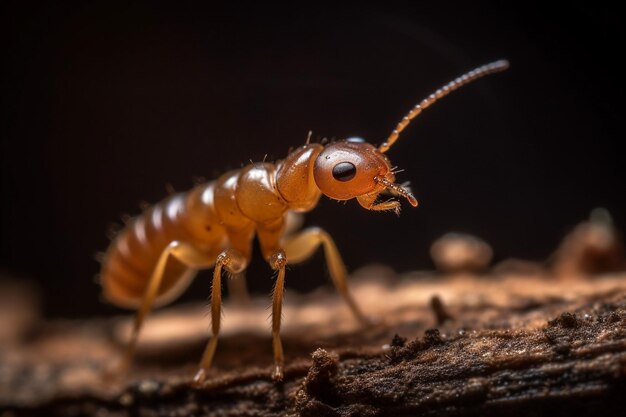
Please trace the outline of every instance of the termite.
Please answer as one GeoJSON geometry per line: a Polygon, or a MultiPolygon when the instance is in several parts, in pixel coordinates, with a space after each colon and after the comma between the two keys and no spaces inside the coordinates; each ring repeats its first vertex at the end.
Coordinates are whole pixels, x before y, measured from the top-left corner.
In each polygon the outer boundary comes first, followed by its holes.
{"type": "Polygon", "coordinates": [[[253,237],[258,237],[264,258],[277,273],[272,298],[272,331],[274,358],[273,380],[283,379],[283,350],[280,336],[281,314],[286,264],[304,262],[322,245],[332,281],[356,318],[365,325],[368,321],[348,290],[346,268],[332,237],[324,230],[314,227],[297,232],[286,230],[287,215],[311,211],[317,204],[322,194],[336,200],[349,200],[355,198],[363,208],[375,211],[399,211],[400,203],[397,199],[378,200],[382,192],[404,198],[415,208],[418,203],[409,188],[395,183],[395,172],[385,153],[390,149],[410,122],[425,109],[454,90],[481,77],[507,69],[510,63],[500,60],[479,67],[451,81],[420,102],[400,121],[387,139],[378,148],[361,140],[351,139],[325,144],[307,142],[276,163],[252,163],[240,169],[228,172],[217,179],[197,186],[186,193],[175,194],[149,208],[129,222],[113,241],[103,259],[101,278],[105,298],[113,304],[137,309],[132,334],[121,363],[122,369],[130,366],[142,325],[152,307],[169,303],[184,291],[198,270],[214,266],[210,299],[212,335],[203,354],[194,382],[199,385],[204,381],[216,350],[221,319],[222,269],[232,275],[241,274],[250,262],[253,237]]]}

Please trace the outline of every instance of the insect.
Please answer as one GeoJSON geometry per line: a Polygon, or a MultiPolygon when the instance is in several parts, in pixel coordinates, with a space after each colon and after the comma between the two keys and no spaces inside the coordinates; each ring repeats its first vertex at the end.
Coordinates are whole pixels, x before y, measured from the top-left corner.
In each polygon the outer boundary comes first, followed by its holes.
{"type": "Polygon", "coordinates": [[[366,325],[367,320],[348,290],[346,268],[331,236],[323,230],[315,227],[292,233],[286,231],[288,214],[311,211],[316,206],[322,194],[336,200],[356,199],[366,210],[399,212],[400,202],[396,199],[378,200],[383,193],[406,199],[414,208],[419,204],[408,188],[395,183],[395,173],[385,153],[392,147],[411,120],[439,99],[462,86],[486,75],[507,69],[509,65],[506,60],[499,60],[479,67],[453,80],[417,104],[398,124],[387,139],[378,148],[361,140],[345,140],[324,145],[309,142],[293,151],[283,161],[252,163],[240,169],[228,172],[217,179],[197,186],[188,192],[175,194],[151,207],[127,223],[125,228],[113,241],[103,258],[101,280],[105,297],[113,304],[137,309],[132,334],[121,363],[124,369],[130,365],[144,320],[153,307],[171,302],[187,287],[197,270],[214,267],[210,300],[212,335],[203,354],[194,382],[199,385],[204,381],[216,350],[221,318],[222,270],[232,275],[243,273],[250,261],[253,236],[258,237],[264,258],[277,273],[272,298],[272,334],[274,357],[273,378],[280,381],[283,376],[283,351],[280,335],[282,303],[286,264],[304,262],[322,245],[332,281],[356,318],[366,325]]]}

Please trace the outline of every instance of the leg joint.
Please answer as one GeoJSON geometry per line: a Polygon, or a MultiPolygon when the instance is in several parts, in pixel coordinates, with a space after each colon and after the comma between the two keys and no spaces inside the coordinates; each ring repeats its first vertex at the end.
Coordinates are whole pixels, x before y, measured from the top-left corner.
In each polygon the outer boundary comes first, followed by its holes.
{"type": "Polygon", "coordinates": [[[216,260],[216,264],[218,264],[222,266],[226,266],[230,263],[231,259],[227,251],[223,251],[217,256],[216,260]]]}
{"type": "Polygon", "coordinates": [[[231,248],[223,251],[217,256],[216,261],[216,268],[220,270],[223,266],[229,273],[240,273],[246,268],[247,264],[247,260],[240,252],[236,250],[231,248]]]}
{"type": "Polygon", "coordinates": [[[272,254],[269,261],[270,265],[273,269],[277,269],[281,268],[285,266],[287,262],[287,258],[285,252],[281,249],[272,254]]]}

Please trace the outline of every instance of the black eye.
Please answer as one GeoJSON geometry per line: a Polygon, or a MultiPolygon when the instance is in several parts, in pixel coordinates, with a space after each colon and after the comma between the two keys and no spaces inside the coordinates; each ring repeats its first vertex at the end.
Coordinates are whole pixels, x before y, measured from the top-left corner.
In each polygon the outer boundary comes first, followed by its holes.
{"type": "Polygon", "coordinates": [[[355,165],[349,162],[342,162],[336,165],[335,165],[332,171],[332,174],[335,179],[343,182],[351,180],[356,174],[356,169],[355,165]]]}

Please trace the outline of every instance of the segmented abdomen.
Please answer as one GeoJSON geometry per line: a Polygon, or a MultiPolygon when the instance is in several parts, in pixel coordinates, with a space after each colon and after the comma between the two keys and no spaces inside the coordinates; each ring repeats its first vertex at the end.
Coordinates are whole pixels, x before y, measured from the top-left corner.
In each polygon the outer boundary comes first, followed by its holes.
{"type": "MultiPolygon", "coordinates": [[[[139,305],[157,262],[166,247],[173,241],[177,240],[192,244],[199,249],[216,256],[223,247],[225,234],[216,216],[213,203],[214,182],[196,187],[187,193],[175,194],[149,208],[145,212],[128,222],[125,228],[116,236],[106,253],[102,264],[101,279],[106,299],[119,306],[134,308],[139,305]]],[[[170,257],[158,293],[156,304],[165,304],[178,296],[188,285],[195,273],[173,257],[170,257]]]]}

